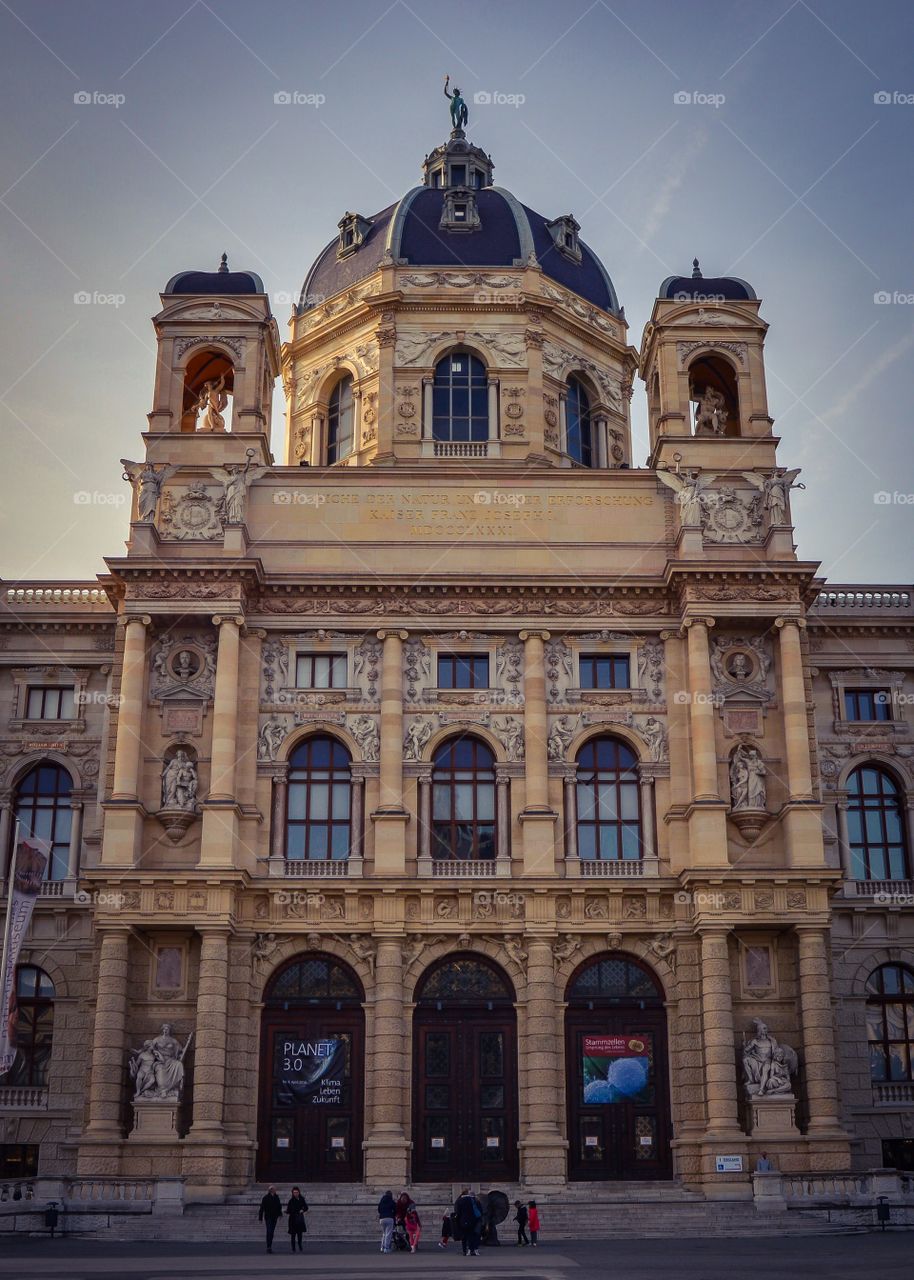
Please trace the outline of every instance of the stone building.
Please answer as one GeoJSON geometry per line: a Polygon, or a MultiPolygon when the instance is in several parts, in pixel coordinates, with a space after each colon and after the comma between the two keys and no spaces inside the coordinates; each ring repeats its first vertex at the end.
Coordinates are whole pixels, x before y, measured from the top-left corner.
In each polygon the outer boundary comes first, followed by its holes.
{"type": "Polygon", "coordinates": [[[260,279],[244,270],[186,271],[168,281],[156,317],[155,387],[139,460],[123,464],[134,493],[128,545],[96,583],[7,583],[0,606],[0,839],[8,856],[16,817],[54,852],[19,968],[19,1056],[0,1088],[3,1176],[182,1180],[188,1199],[237,1193],[259,1181],[561,1186],[594,1181],[677,1183],[711,1197],[751,1197],[751,1171],[764,1148],[787,1174],[913,1164],[914,917],[910,860],[912,603],[908,588],[826,586],[792,544],[790,487],[767,406],[761,302],[745,281],[692,274],[663,281],[638,350],[610,279],[569,214],[548,219],[493,182],[493,161],[458,129],[424,160],[421,185],[372,218],[349,212],[308,274],[283,343],[260,279]],[[650,456],[633,458],[628,408],[639,373],[649,401],[650,456]],[[273,386],[280,375],[287,405],[287,456],[274,462],[270,437],[273,386]]]}

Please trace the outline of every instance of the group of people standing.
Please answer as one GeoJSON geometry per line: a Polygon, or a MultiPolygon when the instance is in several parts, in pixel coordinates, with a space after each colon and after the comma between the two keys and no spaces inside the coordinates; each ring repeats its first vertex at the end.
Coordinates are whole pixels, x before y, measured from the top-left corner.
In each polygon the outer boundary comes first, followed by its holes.
{"type": "MultiPolygon", "coordinates": [[[[288,1229],[292,1251],[302,1251],[303,1237],[307,1230],[305,1216],[310,1209],[298,1186],[292,1188],[291,1194],[285,1210],[288,1220],[288,1229]]],[[[258,1218],[265,1224],[266,1234],[266,1251],[271,1254],[276,1227],[284,1212],[280,1198],[274,1185],[270,1185],[267,1194],[262,1198],[258,1218]]]]}
{"type": "MultiPolygon", "coordinates": [[[[491,1204],[485,1209],[469,1187],[464,1187],[452,1210],[445,1213],[438,1248],[446,1248],[451,1239],[461,1243],[463,1256],[479,1256],[480,1245],[499,1245],[497,1223],[504,1215],[507,1204],[506,1198],[500,1197],[505,1208],[494,1214],[490,1212],[491,1204]]],[[[385,1254],[401,1249],[416,1253],[421,1233],[421,1224],[417,1208],[408,1193],[404,1191],[396,1201],[391,1191],[386,1191],[378,1203],[378,1215],[382,1233],[380,1251],[385,1254]]],[[[537,1245],[540,1222],[536,1201],[532,1200],[526,1205],[515,1201],[518,1246],[537,1245]]]]}
{"type": "Polygon", "coordinates": [[[378,1203],[378,1215],[382,1233],[380,1253],[390,1253],[397,1249],[416,1253],[421,1235],[421,1221],[416,1205],[405,1190],[395,1201],[391,1191],[386,1191],[378,1203]]]}

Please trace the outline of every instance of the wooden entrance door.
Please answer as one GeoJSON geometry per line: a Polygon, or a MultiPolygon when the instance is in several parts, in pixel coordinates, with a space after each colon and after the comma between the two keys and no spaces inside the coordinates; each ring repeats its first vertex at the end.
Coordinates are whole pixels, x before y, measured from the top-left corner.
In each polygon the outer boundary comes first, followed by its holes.
{"type": "Polygon", "coordinates": [[[257,1175],[260,1181],[313,1183],[319,1181],[358,1181],[362,1175],[362,1126],[364,1055],[363,1015],[360,1009],[338,1009],[264,1010],[261,1041],[260,1106],[257,1175]],[[325,1105],[318,1102],[298,1103],[281,1084],[283,1048],[290,1041],[342,1041],[347,1045],[340,1097],[325,1105]]]}
{"type": "Polygon", "coordinates": [[[570,1178],[581,1180],[649,1180],[671,1178],[669,1091],[667,1072],[666,1019],[663,1009],[568,1009],[566,1016],[566,1065],[570,1178]]]}
{"type": "Polygon", "coordinates": [[[518,1170],[518,1153],[516,1024],[513,1010],[501,1008],[481,1008],[417,1009],[414,1024],[414,1181],[474,1180],[486,1184],[515,1181],[518,1170]]]}

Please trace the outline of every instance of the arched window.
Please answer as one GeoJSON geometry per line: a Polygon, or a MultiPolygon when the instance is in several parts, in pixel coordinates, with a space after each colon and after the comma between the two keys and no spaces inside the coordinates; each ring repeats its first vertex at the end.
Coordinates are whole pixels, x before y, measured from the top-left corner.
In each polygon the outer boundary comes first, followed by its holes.
{"type": "Polygon", "coordinates": [[[623,955],[611,954],[600,956],[585,963],[577,969],[568,984],[566,998],[569,1003],[584,1003],[589,1005],[593,1002],[659,1004],[663,1002],[663,991],[653,974],[639,963],[623,955]]]}
{"type": "Polygon", "coordinates": [[[289,1004],[358,1005],[364,1000],[364,993],[356,976],[348,966],[329,956],[318,954],[305,954],[294,958],[272,977],[264,994],[265,1006],[286,1008],[289,1004]]]}
{"type": "Polygon", "coordinates": [[[350,855],[351,758],[344,746],[335,739],[325,736],[306,738],[290,756],[287,793],[286,858],[290,861],[313,860],[344,860],[350,855]]]}
{"type": "Polygon", "coordinates": [[[50,880],[62,880],[67,878],[72,818],[71,800],[72,780],[65,769],[50,761],[44,761],[34,767],[21,779],[16,792],[15,815],[20,823],[21,834],[49,842],[51,850],[46,878],[50,880]]]}
{"type": "Polygon", "coordinates": [[[433,412],[432,435],[435,441],[487,441],[489,437],[488,402],[488,390],[486,370],[481,360],[465,351],[457,351],[440,360],[435,369],[433,389],[433,412]]]}
{"type": "Polygon", "coordinates": [[[875,1082],[914,1081],[914,972],[904,966],[891,964],[879,967],[867,981],[867,1018],[871,1079],[875,1082]]]}
{"type": "Polygon", "coordinates": [[[13,1027],[12,1040],[15,1046],[16,1054],[12,1067],[5,1077],[1,1077],[4,1086],[24,1086],[47,1087],[52,1045],[55,989],[52,981],[44,971],[34,965],[21,965],[16,970],[15,1009],[11,1020],[13,1027]]]}
{"type": "Polygon", "coordinates": [[[898,786],[886,771],[874,765],[868,764],[855,768],[848,778],[847,828],[851,859],[851,876],[857,880],[907,879],[908,874],[908,860],[901,798],[898,786]]]}
{"type": "Polygon", "coordinates": [[[587,742],[577,756],[577,832],[579,858],[586,860],[636,860],[642,857],[639,785],[636,757],[629,747],[615,738],[603,737],[587,742]]]}
{"type": "Polygon", "coordinates": [[[438,749],[433,759],[433,856],[442,859],[489,859],[496,857],[495,762],[493,754],[485,744],[471,736],[449,740],[438,749]]]}
{"type": "Polygon", "coordinates": [[[566,452],[573,459],[584,466],[590,467],[594,466],[593,447],[593,438],[590,401],[584,386],[579,379],[572,377],[568,380],[565,409],[566,415],[566,452]]]}
{"type": "Polygon", "coordinates": [[[426,973],[417,988],[416,1002],[420,1004],[506,1005],[514,1001],[515,995],[505,974],[493,965],[478,957],[462,955],[445,959],[426,973]]]}
{"type": "Polygon", "coordinates": [[[352,452],[354,444],[354,414],[353,381],[351,376],[346,376],[337,383],[331,395],[329,405],[327,461],[328,465],[335,463],[348,456],[352,452]]]}

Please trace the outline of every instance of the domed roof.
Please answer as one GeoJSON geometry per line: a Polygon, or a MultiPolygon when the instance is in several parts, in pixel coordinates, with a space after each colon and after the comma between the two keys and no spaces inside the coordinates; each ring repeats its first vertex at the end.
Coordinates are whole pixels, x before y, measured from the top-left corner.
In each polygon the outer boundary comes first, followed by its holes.
{"type": "Polygon", "coordinates": [[[734,277],[704,278],[700,269],[699,262],[695,257],[691,277],[672,276],[665,279],[660,287],[658,298],[679,301],[739,301],[756,300],[757,296],[752,287],[744,280],[734,277]]]}
{"type": "MultiPolygon", "coordinates": [[[[317,258],[306,277],[299,304],[300,311],[316,305],[373,273],[385,257],[396,263],[421,268],[490,268],[518,266],[536,260],[546,276],[603,310],[621,313],[612,281],[599,259],[577,236],[577,225],[572,218],[549,219],[519,202],[508,190],[491,184],[491,160],[455,131],[450,142],[425,158],[426,183],[407,192],[401,200],[369,218],[360,218],[360,243],[342,253],[339,239],[334,239],[317,258]],[[447,223],[446,202],[455,196],[474,202],[479,225],[454,226],[447,223]],[[455,185],[448,162],[467,167],[460,172],[467,177],[475,164],[476,186],[455,185]],[[555,229],[561,224],[570,226],[573,248],[566,252],[555,229]]],[[[349,225],[347,220],[358,216],[347,214],[340,226],[349,225]]]]}
{"type": "Polygon", "coordinates": [[[265,292],[263,283],[260,277],[254,273],[245,271],[237,272],[230,271],[227,261],[227,255],[223,253],[219,268],[214,272],[186,271],[177,274],[170,279],[164,290],[165,295],[212,295],[216,296],[261,294],[265,292]]]}

